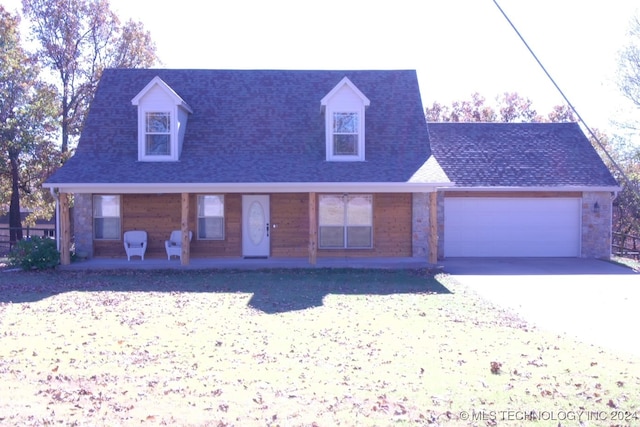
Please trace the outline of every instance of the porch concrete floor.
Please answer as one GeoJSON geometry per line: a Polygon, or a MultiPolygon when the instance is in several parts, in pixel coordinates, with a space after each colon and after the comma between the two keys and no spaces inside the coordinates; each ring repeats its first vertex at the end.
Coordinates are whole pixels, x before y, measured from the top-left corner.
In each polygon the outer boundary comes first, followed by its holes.
{"type": "Polygon", "coordinates": [[[259,269],[282,268],[363,268],[392,269],[405,269],[436,268],[428,263],[426,259],[409,257],[391,258],[345,258],[341,257],[331,258],[318,258],[315,265],[309,264],[308,258],[282,258],[248,259],[240,257],[210,258],[192,258],[188,266],[183,266],[178,258],[173,258],[169,261],[165,258],[147,258],[143,261],[138,257],[133,258],[129,261],[125,258],[95,258],[74,262],[68,265],[60,265],[58,269],[69,270],[95,270],[140,269],[160,270],[165,269],[259,269]]]}

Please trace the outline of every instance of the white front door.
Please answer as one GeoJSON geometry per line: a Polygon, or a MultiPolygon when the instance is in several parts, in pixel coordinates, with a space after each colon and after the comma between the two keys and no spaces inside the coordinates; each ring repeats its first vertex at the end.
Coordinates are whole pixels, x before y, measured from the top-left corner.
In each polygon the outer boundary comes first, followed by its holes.
{"type": "Polygon", "coordinates": [[[243,256],[248,257],[268,257],[270,254],[270,238],[269,195],[242,195],[242,218],[243,256]]]}

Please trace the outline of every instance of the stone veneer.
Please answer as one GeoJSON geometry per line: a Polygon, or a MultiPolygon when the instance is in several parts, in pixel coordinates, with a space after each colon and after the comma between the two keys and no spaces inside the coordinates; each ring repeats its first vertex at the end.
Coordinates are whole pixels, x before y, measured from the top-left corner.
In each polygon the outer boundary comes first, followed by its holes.
{"type": "MultiPolygon", "coordinates": [[[[412,193],[412,257],[429,259],[429,234],[430,232],[429,193],[412,193]]],[[[443,249],[443,241],[442,236],[444,224],[443,219],[444,210],[443,205],[443,193],[439,191],[437,195],[438,217],[438,223],[437,227],[438,231],[438,255],[437,259],[442,259],[443,249]]]]}
{"type": "Polygon", "coordinates": [[[418,258],[428,259],[429,251],[429,193],[412,193],[412,256],[418,258]]]}
{"type": "Polygon", "coordinates": [[[611,257],[612,234],[612,196],[610,192],[584,192],[582,199],[582,214],[581,257],[586,258],[602,258],[607,259],[611,257]]]}
{"type": "Polygon", "coordinates": [[[438,210],[437,215],[438,227],[437,231],[438,235],[438,259],[440,260],[444,259],[444,227],[445,223],[444,214],[444,193],[440,190],[437,195],[437,204],[438,210]]]}
{"type": "Polygon", "coordinates": [[[72,238],[75,244],[75,251],[77,256],[83,258],[89,258],[93,257],[93,217],[92,194],[74,194],[74,214],[73,218],[74,224],[74,235],[72,238]]]}

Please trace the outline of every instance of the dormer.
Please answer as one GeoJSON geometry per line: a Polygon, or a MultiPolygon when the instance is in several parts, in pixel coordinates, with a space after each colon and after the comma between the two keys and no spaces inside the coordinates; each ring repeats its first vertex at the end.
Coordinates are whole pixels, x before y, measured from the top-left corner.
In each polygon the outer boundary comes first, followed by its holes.
{"type": "Polygon", "coordinates": [[[365,161],[365,108],[369,106],[370,100],[345,76],[321,101],[321,107],[325,114],[326,138],[326,161],[365,161]]]}
{"type": "Polygon", "coordinates": [[[133,105],[138,107],[138,161],[176,161],[180,158],[188,116],[193,112],[190,106],[168,85],[161,78],[156,76],[131,101],[133,105]]]}

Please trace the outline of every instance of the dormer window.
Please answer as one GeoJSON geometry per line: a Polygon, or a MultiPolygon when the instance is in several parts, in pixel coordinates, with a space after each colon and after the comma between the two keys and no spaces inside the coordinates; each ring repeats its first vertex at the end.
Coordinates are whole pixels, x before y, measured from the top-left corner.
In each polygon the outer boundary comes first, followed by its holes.
{"type": "Polygon", "coordinates": [[[146,128],[145,135],[145,155],[147,156],[162,155],[171,156],[171,116],[170,112],[146,112],[145,115],[146,128]]]}
{"type": "Polygon", "coordinates": [[[331,146],[333,156],[358,156],[359,150],[359,117],[357,112],[333,112],[333,123],[332,148],[331,146]]]}
{"type": "Polygon", "coordinates": [[[325,114],[326,130],[326,161],[365,161],[365,155],[365,109],[370,103],[369,99],[346,77],[320,101],[325,114]]]}
{"type": "Polygon", "coordinates": [[[159,77],[155,77],[131,102],[138,107],[138,161],[175,161],[179,160],[182,148],[188,116],[192,111],[188,104],[171,88],[163,81],[159,77]]]}

